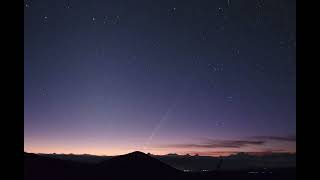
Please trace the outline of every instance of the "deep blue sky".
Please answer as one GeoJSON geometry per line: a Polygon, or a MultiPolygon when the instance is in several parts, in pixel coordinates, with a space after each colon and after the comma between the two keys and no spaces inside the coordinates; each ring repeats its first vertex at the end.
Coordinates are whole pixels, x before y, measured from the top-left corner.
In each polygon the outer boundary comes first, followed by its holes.
{"type": "Polygon", "coordinates": [[[202,152],[206,154],[217,152],[246,151],[250,152],[279,151],[295,151],[295,140],[290,137],[295,136],[296,76],[296,22],[295,0],[224,0],[208,1],[139,0],[135,1],[123,0],[93,0],[89,1],[61,0],[54,1],[42,0],[27,0],[25,4],[25,38],[25,91],[25,150],[33,152],[52,152],[106,154],[120,154],[134,150],[156,153],[169,153],[202,152]],[[235,147],[224,147],[228,142],[235,143],[235,147]],[[218,146],[203,147],[198,145],[213,144],[218,146]],[[244,141],[240,145],[234,141],[244,141]]]}

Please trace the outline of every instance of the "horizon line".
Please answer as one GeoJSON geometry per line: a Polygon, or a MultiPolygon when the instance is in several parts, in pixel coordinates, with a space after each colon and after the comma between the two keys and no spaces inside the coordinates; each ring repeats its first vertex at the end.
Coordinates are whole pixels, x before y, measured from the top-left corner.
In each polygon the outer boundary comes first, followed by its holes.
{"type": "MultiPolygon", "coordinates": [[[[274,154],[290,154],[294,155],[297,153],[295,152],[290,152],[288,151],[284,152],[279,152],[275,151],[275,152],[266,151],[266,152],[261,151],[253,152],[254,151],[246,152],[241,152],[243,151],[235,152],[237,151],[231,152],[228,151],[224,152],[210,152],[212,153],[216,153],[217,155],[207,155],[205,153],[201,155],[201,152],[197,153],[195,152],[182,154],[177,153],[159,154],[153,154],[149,152],[147,152],[139,151],[145,154],[157,156],[166,156],[170,155],[183,156],[196,156],[219,157],[227,157],[241,153],[247,154],[253,156],[260,156],[274,154]],[[219,155],[217,154],[221,154],[222,155],[219,155]]],[[[111,156],[111,157],[115,156],[119,156],[129,154],[133,152],[137,152],[137,151],[133,151],[128,153],[115,155],[97,154],[78,153],[60,153],[52,152],[48,153],[38,152],[30,152],[24,151],[24,153],[41,154],[47,154],[66,155],[81,155],[100,156],[111,156]]]]}

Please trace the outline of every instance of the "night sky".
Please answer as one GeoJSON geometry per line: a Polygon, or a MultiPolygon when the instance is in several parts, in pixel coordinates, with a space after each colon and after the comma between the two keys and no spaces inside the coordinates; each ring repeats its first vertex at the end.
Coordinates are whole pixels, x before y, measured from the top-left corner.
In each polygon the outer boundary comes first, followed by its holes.
{"type": "Polygon", "coordinates": [[[292,0],[132,0],[54,0],[25,0],[24,6],[24,148],[26,152],[47,153],[64,153],[108,155],[118,155],[137,150],[157,154],[177,153],[182,154],[221,155],[242,152],[262,153],[269,152],[295,152],[296,110],[296,2],[292,0]]]}

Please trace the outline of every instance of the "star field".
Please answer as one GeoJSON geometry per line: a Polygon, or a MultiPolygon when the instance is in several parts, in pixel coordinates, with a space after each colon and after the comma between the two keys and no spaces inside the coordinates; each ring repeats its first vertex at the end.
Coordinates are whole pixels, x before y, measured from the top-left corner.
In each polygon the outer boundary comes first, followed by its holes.
{"type": "Polygon", "coordinates": [[[62,0],[53,1],[43,0],[24,0],[25,28],[25,93],[25,149],[32,152],[62,152],[104,154],[120,154],[132,150],[143,150],[154,154],[217,151],[261,151],[280,148],[284,151],[295,151],[295,142],[290,141],[289,145],[280,145],[272,142],[250,145],[236,149],[209,149],[202,147],[188,149],[170,146],[169,144],[193,143],[199,138],[207,138],[232,141],[255,136],[274,136],[285,137],[295,134],[295,90],[296,60],[295,1],[283,0],[249,0],[244,2],[234,0],[202,1],[149,1],[145,0],[131,1],[126,0],[86,1],[62,0]],[[167,144],[166,148],[156,148],[162,144],[167,144]]]}

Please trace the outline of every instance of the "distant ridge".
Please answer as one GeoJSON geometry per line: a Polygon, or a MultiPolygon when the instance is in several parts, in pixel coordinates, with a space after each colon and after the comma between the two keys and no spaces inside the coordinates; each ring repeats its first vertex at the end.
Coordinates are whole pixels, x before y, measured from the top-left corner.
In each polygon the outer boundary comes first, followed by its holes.
{"type": "Polygon", "coordinates": [[[136,151],[131,153],[119,156],[116,156],[108,160],[103,161],[100,163],[83,163],[70,160],[64,160],[31,153],[24,153],[24,179],[27,180],[108,180],[126,180],[130,179],[149,180],[213,180],[211,179],[220,180],[235,180],[233,179],[241,180],[248,179],[257,180],[266,179],[271,180],[295,179],[295,168],[277,169],[252,169],[253,173],[255,170],[258,174],[251,174],[246,171],[222,171],[218,173],[214,172],[183,172],[174,168],[151,156],[138,151],[136,151]],[[271,174],[259,173],[259,171],[274,172],[271,174]]]}
{"type": "Polygon", "coordinates": [[[69,179],[86,179],[90,177],[91,172],[90,172],[93,168],[87,164],[66,160],[62,160],[43,156],[31,153],[26,153],[25,151],[24,156],[24,180],[42,180],[46,179],[46,180],[69,179]]]}
{"type": "Polygon", "coordinates": [[[183,174],[184,173],[164,163],[159,160],[139,151],[136,151],[131,153],[114,157],[109,160],[104,161],[98,164],[99,168],[103,170],[107,169],[112,172],[111,176],[114,176],[118,177],[123,175],[131,177],[140,177],[142,174],[144,178],[160,178],[158,177],[164,178],[175,177],[183,174]],[[125,174],[122,172],[126,172],[125,174]]]}

